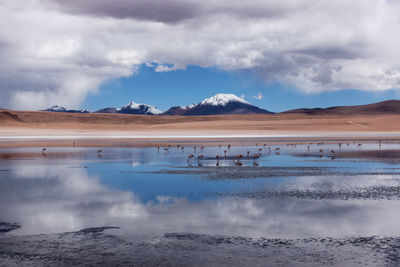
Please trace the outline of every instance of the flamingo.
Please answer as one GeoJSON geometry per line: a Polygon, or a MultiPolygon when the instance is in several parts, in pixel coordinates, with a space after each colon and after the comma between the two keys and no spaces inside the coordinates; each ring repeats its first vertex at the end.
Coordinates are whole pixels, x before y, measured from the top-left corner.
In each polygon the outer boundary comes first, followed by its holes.
{"type": "MultiPolygon", "coordinates": [[[[243,155],[239,154],[240,155],[236,155],[235,158],[237,161],[237,163],[240,163],[240,161],[243,157],[243,155]]],[[[242,163],[239,165],[242,166],[242,163]]]]}
{"type": "MultiPolygon", "coordinates": [[[[257,159],[259,158],[259,154],[253,154],[252,159],[253,157],[253,166],[255,164],[257,159]]],[[[258,167],[258,164],[257,165],[258,167]]]]}
{"type": "Polygon", "coordinates": [[[243,157],[243,155],[241,154],[237,155],[234,157],[238,160],[242,159],[243,157]]]}
{"type": "Polygon", "coordinates": [[[197,156],[199,167],[200,165],[200,159],[201,159],[205,156],[201,154],[199,156],[198,154],[198,158],[197,156]]]}
{"type": "Polygon", "coordinates": [[[187,159],[188,164],[190,160],[191,159],[195,156],[192,154],[190,154],[187,159]]]}
{"type": "Polygon", "coordinates": [[[240,167],[244,164],[243,163],[238,161],[239,162],[235,162],[235,165],[240,167]]]}

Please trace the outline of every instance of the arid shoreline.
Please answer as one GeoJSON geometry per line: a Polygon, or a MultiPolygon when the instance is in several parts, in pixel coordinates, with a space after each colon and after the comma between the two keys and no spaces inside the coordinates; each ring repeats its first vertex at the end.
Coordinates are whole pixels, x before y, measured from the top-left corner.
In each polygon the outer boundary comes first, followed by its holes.
{"type": "Polygon", "coordinates": [[[237,115],[201,116],[153,116],[114,114],[83,114],[25,111],[0,110],[0,147],[30,147],[51,146],[67,147],[72,146],[74,141],[76,146],[97,147],[118,146],[122,147],[141,146],[162,146],[172,144],[193,145],[197,144],[214,145],[224,144],[247,145],[254,143],[269,143],[323,141],[372,141],[383,140],[395,142],[400,141],[400,115],[389,114],[385,115],[313,115],[285,114],[263,115],[257,114],[237,115]]]}

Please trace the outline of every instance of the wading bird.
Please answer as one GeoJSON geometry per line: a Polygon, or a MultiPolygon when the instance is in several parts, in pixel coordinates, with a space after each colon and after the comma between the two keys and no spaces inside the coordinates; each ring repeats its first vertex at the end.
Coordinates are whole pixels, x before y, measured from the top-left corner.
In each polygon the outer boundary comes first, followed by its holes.
{"type": "Polygon", "coordinates": [[[239,161],[234,163],[236,164],[235,165],[240,167],[241,165],[242,167],[243,163],[239,161]]]}
{"type": "Polygon", "coordinates": [[[200,159],[201,159],[205,156],[201,154],[199,156],[198,154],[197,160],[198,158],[198,163],[200,166],[200,159]]]}
{"type": "Polygon", "coordinates": [[[237,161],[235,164],[238,166],[242,166],[242,163],[240,161],[243,157],[243,155],[239,154],[240,155],[236,155],[235,158],[237,161]]]}
{"type": "Polygon", "coordinates": [[[47,149],[48,148],[43,148],[41,153],[44,154],[45,154],[45,153],[47,149]]]}
{"type": "Polygon", "coordinates": [[[188,164],[190,160],[191,159],[195,156],[192,154],[190,154],[187,159],[188,164]]]}
{"type": "Polygon", "coordinates": [[[259,158],[259,154],[253,154],[252,159],[253,157],[253,166],[254,164],[255,162],[256,164],[256,160],[259,158]]]}

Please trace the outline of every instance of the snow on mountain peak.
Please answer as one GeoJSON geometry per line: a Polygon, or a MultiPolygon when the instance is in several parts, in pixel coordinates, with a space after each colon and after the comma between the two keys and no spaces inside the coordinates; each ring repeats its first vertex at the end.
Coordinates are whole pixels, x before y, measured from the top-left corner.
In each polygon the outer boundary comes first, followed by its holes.
{"type": "Polygon", "coordinates": [[[132,101],[130,103],[122,107],[116,109],[119,111],[125,109],[137,110],[146,109],[145,112],[146,113],[159,114],[163,113],[162,111],[158,109],[154,106],[146,104],[136,103],[132,101]]]}
{"type": "Polygon", "coordinates": [[[251,105],[250,103],[239,97],[233,94],[224,94],[220,93],[215,95],[214,96],[203,100],[200,104],[205,105],[207,104],[210,105],[216,106],[221,105],[223,106],[230,102],[238,102],[247,104],[251,105]]]}
{"type": "Polygon", "coordinates": [[[191,105],[184,106],[180,106],[181,109],[186,109],[184,110],[192,108],[196,106],[196,104],[189,104],[191,105]]]}
{"type": "Polygon", "coordinates": [[[57,111],[63,111],[67,110],[63,107],[56,105],[55,105],[51,107],[46,110],[57,111]]]}

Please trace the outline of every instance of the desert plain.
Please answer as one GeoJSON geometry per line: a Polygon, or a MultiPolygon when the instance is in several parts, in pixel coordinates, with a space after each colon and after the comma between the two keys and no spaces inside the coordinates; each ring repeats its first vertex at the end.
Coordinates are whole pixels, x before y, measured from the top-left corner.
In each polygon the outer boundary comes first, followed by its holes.
{"type": "Polygon", "coordinates": [[[396,114],[372,115],[359,114],[343,115],[262,114],[225,115],[211,116],[159,116],[116,114],[79,114],[32,111],[20,111],[0,110],[0,147],[25,145],[70,146],[72,140],[79,141],[82,146],[137,146],[141,145],[150,146],[156,143],[172,140],[184,142],[197,140],[201,143],[213,141],[236,141],[244,139],[307,139],[331,138],[338,139],[367,139],[376,137],[382,139],[396,139],[400,131],[400,115],[396,114]]]}

